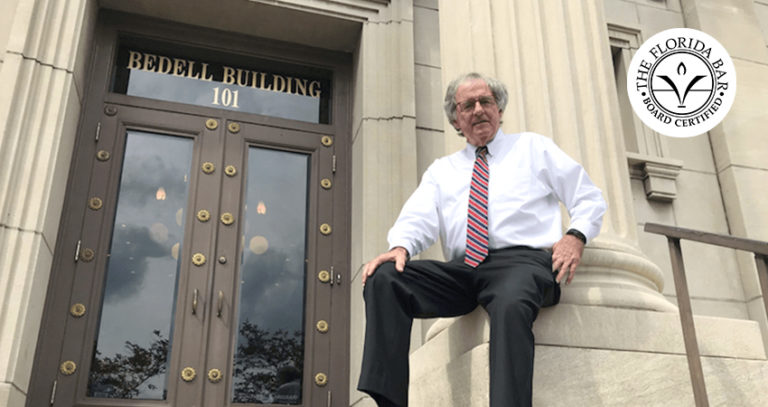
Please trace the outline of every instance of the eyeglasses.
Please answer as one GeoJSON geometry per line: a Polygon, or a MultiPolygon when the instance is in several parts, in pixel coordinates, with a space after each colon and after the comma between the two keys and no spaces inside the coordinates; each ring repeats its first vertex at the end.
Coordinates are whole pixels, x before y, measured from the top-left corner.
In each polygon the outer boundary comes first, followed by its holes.
{"type": "Polygon", "coordinates": [[[483,96],[476,99],[469,99],[461,102],[457,102],[458,109],[462,112],[469,112],[473,111],[478,101],[484,110],[496,105],[495,99],[491,96],[483,96]]]}

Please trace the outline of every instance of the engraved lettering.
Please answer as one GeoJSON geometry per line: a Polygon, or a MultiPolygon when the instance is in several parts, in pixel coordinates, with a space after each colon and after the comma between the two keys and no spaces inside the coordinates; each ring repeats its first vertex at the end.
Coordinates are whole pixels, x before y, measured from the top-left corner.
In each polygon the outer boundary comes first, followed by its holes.
{"type": "Polygon", "coordinates": [[[272,89],[276,92],[285,92],[285,88],[286,82],[285,78],[281,75],[273,74],[273,79],[274,89],[272,89]]]}
{"type": "Polygon", "coordinates": [[[207,72],[208,68],[208,63],[202,63],[202,71],[200,77],[201,75],[201,80],[208,81],[213,81],[213,75],[207,72]]]}
{"type": "Polygon", "coordinates": [[[238,68],[237,71],[237,85],[242,87],[246,87],[248,84],[248,71],[238,68]]]}
{"type": "Polygon", "coordinates": [[[260,89],[265,90],[272,90],[272,85],[266,86],[266,73],[262,72],[261,74],[260,72],[261,82],[260,89]]]}
{"type": "Polygon", "coordinates": [[[173,63],[174,61],[172,75],[175,76],[179,77],[183,77],[185,72],[186,65],[186,61],[182,59],[177,58],[173,58],[173,63]]]}
{"type": "Polygon", "coordinates": [[[224,84],[231,85],[235,83],[235,69],[232,68],[224,65],[223,70],[223,74],[222,83],[224,84]]]}
{"type": "Polygon", "coordinates": [[[188,68],[186,77],[192,79],[200,79],[200,73],[198,72],[194,73],[195,63],[195,61],[191,60],[187,60],[188,68]]]}
{"type": "Polygon", "coordinates": [[[310,96],[317,98],[321,97],[321,92],[320,85],[319,81],[313,81],[310,83],[309,90],[310,96]]]}
{"type": "Polygon", "coordinates": [[[141,69],[141,64],[142,54],[139,52],[134,51],[130,50],[129,53],[129,63],[128,61],[127,69],[133,70],[136,69],[141,69]]]}
{"type": "Polygon", "coordinates": [[[295,80],[296,86],[296,94],[301,94],[299,95],[306,96],[307,94],[307,84],[308,80],[306,79],[300,79],[296,78],[295,80]]]}
{"type": "Polygon", "coordinates": [[[153,72],[155,71],[156,65],[157,55],[152,54],[148,53],[144,53],[144,61],[143,68],[142,68],[144,71],[153,72]]]}
{"type": "Polygon", "coordinates": [[[169,58],[165,56],[159,56],[158,71],[158,72],[164,74],[168,74],[172,72],[173,66],[170,58],[169,58]]]}

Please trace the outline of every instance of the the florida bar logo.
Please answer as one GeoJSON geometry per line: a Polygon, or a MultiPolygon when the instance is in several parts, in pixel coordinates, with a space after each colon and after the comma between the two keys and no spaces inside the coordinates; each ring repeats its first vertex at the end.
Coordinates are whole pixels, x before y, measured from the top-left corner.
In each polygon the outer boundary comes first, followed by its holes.
{"type": "Polygon", "coordinates": [[[736,89],[736,75],[732,60],[723,46],[712,37],[700,31],[686,28],[675,28],[658,33],[642,44],[632,59],[627,76],[627,87],[629,98],[635,112],[646,125],[661,134],[674,137],[690,137],[705,133],[722,121],[732,105],[736,89]]]}

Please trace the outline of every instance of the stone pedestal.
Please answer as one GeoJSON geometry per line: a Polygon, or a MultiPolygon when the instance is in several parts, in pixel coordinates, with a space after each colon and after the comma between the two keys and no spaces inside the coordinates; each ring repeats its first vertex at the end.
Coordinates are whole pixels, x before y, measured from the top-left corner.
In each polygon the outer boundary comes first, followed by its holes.
{"type": "MultiPolygon", "coordinates": [[[[534,406],[693,406],[693,397],[679,318],[674,313],[562,304],[555,307],[542,310],[534,328],[536,351],[534,382],[534,406]]],[[[486,407],[488,403],[488,317],[484,310],[479,309],[449,324],[439,322],[430,330],[427,343],[411,355],[411,372],[410,403],[414,406],[457,406],[486,407]]],[[[710,405],[762,406],[768,404],[768,397],[764,389],[768,379],[768,365],[758,324],[754,321],[709,317],[695,317],[710,405]]]]}

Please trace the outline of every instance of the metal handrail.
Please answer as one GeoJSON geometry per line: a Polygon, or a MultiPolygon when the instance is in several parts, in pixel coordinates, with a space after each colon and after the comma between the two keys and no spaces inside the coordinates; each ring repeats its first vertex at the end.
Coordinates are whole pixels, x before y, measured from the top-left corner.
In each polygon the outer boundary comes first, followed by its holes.
{"type": "Polygon", "coordinates": [[[644,228],[646,232],[664,235],[668,240],[674,280],[686,352],[696,407],[705,407],[709,405],[696,335],[691,305],[681,251],[680,240],[684,239],[744,251],[750,251],[754,253],[764,305],[768,315],[768,242],[742,238],[652,223],[646,223],[644,228]]]}

